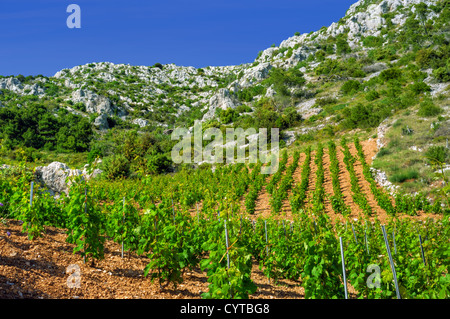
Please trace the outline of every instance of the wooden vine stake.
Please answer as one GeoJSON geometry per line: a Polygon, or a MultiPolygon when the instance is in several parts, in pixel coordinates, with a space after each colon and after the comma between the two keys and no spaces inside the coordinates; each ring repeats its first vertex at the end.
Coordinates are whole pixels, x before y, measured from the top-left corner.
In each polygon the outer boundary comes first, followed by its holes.
{"type": "Polygon", "coordinates": [[[385,227],[384,225],[381,225],[382,230],[385,242],[386,247],[388,254],[394,281],[396,291],[397,299],[401,299],[401,297],[398,284],[397,279],[394,262],[393,261],[390,249],[386,232],[385,227]]]}
{"type": "Polygon", "coordinates": [[[342,237],[339,237],[340,243],[341,258],[343,275],[344,289],[345,295],[345,299],[348,299],[347,283],[346,276],[345,263],[343,246],[342,237]]]}

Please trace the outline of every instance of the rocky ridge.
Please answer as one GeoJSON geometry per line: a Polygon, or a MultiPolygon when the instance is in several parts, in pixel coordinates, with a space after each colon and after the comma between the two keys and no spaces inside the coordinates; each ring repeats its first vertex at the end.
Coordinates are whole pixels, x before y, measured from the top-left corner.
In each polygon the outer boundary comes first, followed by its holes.
{"type": "MultiPolygon", "coordinates": [[[[385,14],[393,14],[391,21],[395,29],[401,26],[405,21],[406,14],[409,10],[414,12],[416,4],[422,2],[428,5],[434,5],[438,0],[361,0],[351,5],[341,20],[314,32],[295,35],[281,42],[279,46],[273,46],[262,51],[253,63],[248,63],[235,66],[221,66],[198,69],[190,66],[178,66],[174,64],[147,66],[133,66],[108,62],[90,63],[59,71],[52,77],[37,77],[25,84],[13,77],[0,78],[0,88],[22,95],[46,96],[49,84],[56,86],[60,97],[74,105],[84,105],[81,111],[68,107],[69,111],[88,116],[92,114],[96,115],[94,125],[101,130],[108,130],[107,117],[116,116],[137,125],[142,128],[151,125],[166,125],[160,120],[152,117],[152,113],[162,109],[166,114],[170,114],[174,120],[187,112],[198,110],[203,114],[201,120],[206,121],[212,119],[217,108],[234,108],[242,103],[236,97],[236,93],[243,89],[256,85],[268,77],[270,69],[274,67],[288,68],[293,67],[318,51],[318,43],[329,37],[335,37],[346,33],[350,48],[360,48],[363,52],[362,39],[368,36],[380,36],[382,27],[386,24],[385,14]]],[[[308,108],[302,108],[298,110],[301,114],[314,114],[315,110],[308,108]]],[[[265,95],[270,97],[277,93],[270,87],[265,95]]],[[[442,92],[444,85],[436,85],[433,92],[442,92]]],[[[425,19],[431,19],[437,15],[431,11],[425,19]]],[[[380,69],[368,76],[376,76],[380,69]]]]}

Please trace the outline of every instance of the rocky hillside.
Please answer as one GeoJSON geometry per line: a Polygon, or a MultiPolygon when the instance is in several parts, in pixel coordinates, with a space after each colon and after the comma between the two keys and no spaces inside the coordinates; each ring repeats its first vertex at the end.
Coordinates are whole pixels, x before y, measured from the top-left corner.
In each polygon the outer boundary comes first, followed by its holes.
{"type": "MultiPolygon", "coordinates": [[[[335,59],[344,53],[351,53],[358,56],[366,56],[372,47],[371,41],[383,47],[391,42],[391,35],[400,32],[407,20],[415,14],[420,23],[433,25],[440,15],[445,2],[436,0],[390,0],[376,1],[360,0],[351,6],[341,20],[310,34],[297,34],[277,45],[261,51],[253,63],[236,66],[210,67],[201,69],[173,65],[135,66],[105,62],[92,63],[61,70],[50,78],[38,76],[30,79],[19,76],[0,78],[0,88],[20,96],[31,95],[41,98],[48,96],[60,98],[64,101],[61,106],[84,115],[96,114],[95,124],[102,129],[108,129],[106,118],[115,116],[143,127],[151,123],[165,126],[169,123],[176,123],[178,118],[186,113],[195,118],[212,119],[216,108],[234,108],[245,101],[233,98],[233,94],[258,84],[268,77],[271,68],[293,68],[306,61],[302,69],[308,81],[308,69],[317,68],[322,61],[310,61],[317,55],[323,54],[328,59],[335,59]],[[428,7],[423,17],[417,17],[416,6],[423,3],[428,7]]],[[[366,66],[365,76],[388,66],[379,63],[373,66],[366,66]]],[[[265,95],[273,96],[275,92],[269,88],[265,88],[265,95]]],[[[2,101],[2,105],[8,105],[7,101],[2,101]]],[[[448,21],[444,23],[448,29],[448,21]]]]}

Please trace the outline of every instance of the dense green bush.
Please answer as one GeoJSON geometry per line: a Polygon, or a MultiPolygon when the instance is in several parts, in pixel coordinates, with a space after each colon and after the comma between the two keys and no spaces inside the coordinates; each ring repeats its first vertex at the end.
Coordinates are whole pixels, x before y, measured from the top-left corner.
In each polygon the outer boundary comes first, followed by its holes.
{"type": "Polygon", "coordinates": [[[449,150],[444,146],[430,146],[427,151],[426,150],[425,156],[430,164],[432,165],[445,163],[448,161],[449,157],[449,150]]]}
{"type": "Polygon", "coordinates": [[[389,115],[390,111],[388,107],[379,106],[370,104],[366,105],[359,103],[354,106],[345,108],[342,110],[344,118],[342,125],[346,128],[352,129],[356,128],[360,128],[364,129],[368,128],[377,127],[381,122],[385,118],[389,115]]]}
{"type": "Polygon", "coordinates": [[[302,72],[296,67],[285,70],[281,68],[272,68],[269,72],[269,77],[262,81],[262,85],[268,87],[272,84],[274,89],[278,95],[289,96],[290,94],[288,87],[300,87],[304,85],[306,81],[302,72]]]}
{"type": "Polygon", "coordinates": [[[314,70],[316,75],[326,75],[330,77],[363,77],[366,75],[364,71],[362,71],[363,60],[358,60],[353,57],[344,60],[336,59],[326,59],[318,66],[314,70]]]}
{"type": "Polygon", "coordinates": [[[338,38],[336,42],[336,53],[340,55],[347,54],[351,52],[352,51],[346,39],[341,37],[342,38],[338,38]]]}
{"type": "Polygon", "coordinates": [[[83,152],[89,149],[89,145],[94,135],[93,129],[88,119],[69,113],[63,109],[59,110],[57,118],[43,104],[35,103],[30,103],[25,107],[6,107],[0,108],[0,137],[12,141],[15,146],[19,146],[32,147],[36,149],[44,148],[48,150],[57,149],[62,152],[83,152]]]}
{"type": "Polygon", "coordinates": [[[422,93],[429,92],[431,91],[431,87],[425,83],[423,82],[417,82],[413,84],[409,86],[409,87],[413,93],[414,93],[417,95],[422,93]]]}
{"type": "Polygon", "coordinates": [[[217,114],[219,117],[220,121],[224,124],[228,124],[232,122],[236,121],[239,116],[239,114],[236,109],[230,108],[228,108],[225,110],[219,108],[218,110],[217,108],[217,114]]]}
{"type": "Polygon", "coordinates": [[[360,90],[362,86],[360,82],[356,80],[349,80],[345,82],[344,83],[341,88],[341,93],[345,95],[350,95],[356,93],[360,90]]]}
{"type": "Polygon", "coordinates": [[[102,162],[102,167],[105,173],[105,175],[108,179],[113,180],[119,178],[127,178],[130,174],[130,163],[127,159],[123,154],[119,154],[104,158],[102,162]]]}
{"type": "Polygon", "coordinates": [[[147,172],[153,174],[159,174],[167,172],[171,167],[173,163],[171,159],[167,157],[167,155],[159,153],[155,153],[151,155],[150,155],[146,158],[147,160],[147,172]]]}
{"type": "Polygon", "coordinates": [[[238,95],[239,100],[243,101],[248,102],[252,101],[255,96],[264,94],[266,90],[265,86],[260,85],[256,85],[254,86],[248,87],[241,90],[237,92],[237,97],[238,95]]]}
{"type": "Polygon", "coordinates": [[[363,39],[363,44],[365,47],[369,47],[373,48],[376,47],[380,47],[383,43],[384,41],[382,37],[368,36],[364,38],[363,39]]]}
{"type": "Polygon", "coordinates": [[[366,100],[369,101],[373,101],[379,98],[380,96],[378,92],[374,90],[370,91],[366,94],[366,100]]]}
{"type": "Polygon", "coordinates": [[[419,175],[419,174],[416,170],[412,169],[408,169],[398,172],[394,173],[389,179],[391,182],[396,183],[402,183],[408,180],[413,179],[417,179],[419,175]]]}
{"type": "Polygon", "coordinates": [[[381,82],[384,83],[385,81],[396,80],[400,79],[400,78],[402,75],[402,71],[399,69],[394,67],[394,68],[387,69],[382,71],[378,77],[381,82]]]}
{"type": "Polygon", "coordinates": [[[437,116],[438,115],[442,113],[443,111],[440,107],[436,105],[430,100],[425,100],[425,101],[421,103],[417,114],[420,116],[427,117],[437,116]]]}

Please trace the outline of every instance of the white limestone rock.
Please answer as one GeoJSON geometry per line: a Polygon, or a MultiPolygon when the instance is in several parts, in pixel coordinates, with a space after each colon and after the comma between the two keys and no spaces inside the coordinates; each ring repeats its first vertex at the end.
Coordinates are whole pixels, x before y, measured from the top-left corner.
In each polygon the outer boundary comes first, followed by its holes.
{"type": "Polygon", "coordinates": [[[235,109],[240,103],[236,96],[227,89],[223,88],[218,90],[218,92],[210,98],[209,103],[209,108],[207,112],[203,117],[202,121],[210,120],[210,119],[214,118],[217,107],[225,110],[229,108],[235,109]]]}

